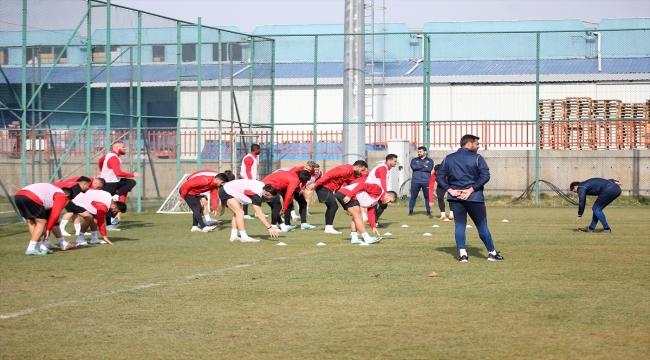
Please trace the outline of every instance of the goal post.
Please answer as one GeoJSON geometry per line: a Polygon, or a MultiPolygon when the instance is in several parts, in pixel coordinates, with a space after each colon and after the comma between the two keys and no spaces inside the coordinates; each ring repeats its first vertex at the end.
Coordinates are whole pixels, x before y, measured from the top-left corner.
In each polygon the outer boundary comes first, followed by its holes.
{"type": "Polygon", "coordinates": [[[185,201],[180,201],[180,195],[179,191],[180,187],[187,179],[190,174],[185,174],[177,184],[157,211],[157,213],[172,214],[186,214],[193,213],[185,201]]]}

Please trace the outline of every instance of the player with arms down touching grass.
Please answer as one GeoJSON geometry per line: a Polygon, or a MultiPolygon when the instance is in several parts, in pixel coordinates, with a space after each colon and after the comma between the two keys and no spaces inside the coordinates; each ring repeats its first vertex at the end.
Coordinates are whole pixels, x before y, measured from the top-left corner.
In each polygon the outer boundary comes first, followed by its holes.
{"type": "Polygon", "coordinates": [[[351,244],[355,244],[359,243],[358,235],[362,235],[363,243],[368,244],[379,242],[382,238],[372,237],[366,232],[361,209],[364,208],[368,209],[368,217],[370,226],[375,234],[379,235],[376,225],[375,212],[378,204],[389,204],[397,200],[397,194],[392,191],[385,192],[379,184],[364,182],[359,182],[341,188],[336,194],[336,198],[343,207],[353,218],[350,225],[351,233],[351,244]]]}
{"type": "MultiPolygon", "coordinates": [[[[203,212],[203,207],[201,203],[201,198],[203,193],[210,192],[221,187],[221,186],[229,181],[227,174],[219,173],[213,176],[211,175],[195,176],[185,182],[179,189],[180,195],[180,201],[185,200],[192,211],[193,215],[193,222],[191,232],[208,232],[214,230],[215,226],[207,226],[204,221],[203,212]]],[[[222,213],[226,209],[222,208],[222,213]]]]}
{"type": "Polygon", "coordinates": [[[489,254],[487,261],[500,261],[504,259],[495,249],[490,231],[487,222],[487,216],[483,191],[483,187],[490,179],[489,167],[481,155],[477,153],[479,145],[479,137],[467,134],[463,136],[460,141],[461,148],[455,153],[448,155],[443,161],[435,179],[441,187],[447,191],[450,210],[454,212],[455,230],[455,239],[460,255],[457,261],[468,262],[468,255],[466,249],[466,236],[467,214],[471,217],[477,229],[480,238],[485,245],[489,254]]]}
{"type": "Polygon", "coordinates": [[[310,172],[306,170],[301,170],[297,172],[287,169],[279,169],[265,177],[262,181],[266,184],[272,185],[278,193],[271,202],[268,202],[272,209],[271,224],[275,227],[279,226],[280,232],[286,232],[295,229],[295,225],[291,225],[291,217],[290,213],[292,209],[293,200],[294,196],[300,192],[305,187],[306,183],[311,177],[310,172]],[[281,218],[281,214],[284,214],[284,222],[281,218]]]}
{"type": "Polygon", "coordinates": [[[90,218],[86,217],[84,222],[81,226],[80,232],[75,244],[82,246],[87,246],[88,244],[84,239],[84,234],[89,227],[91,230],[91,244],[112,244],[107,235],[106,223],[107,215],[114,216],[127,211],[127,205],[123,202],[114,200],[108,192],[101,190],[93,190],[91,189],[86,192],[77,196],[73,200],[74,204],[84,209],[92,215],[90,218]],[[103,240],[98,240],[97,233],[98,228],[103,240]]]}
{"type": "Polygon", "coordinates": [[[231,231],[230,242],[259,242],[259,240],[252,238],[247,234],[245,229],[243,205],[248,205],[252,204],[257,216],[260,221],[267,229],[271,237],[279,237],[277,230],[271,226],[263,215],[261,205],[263,202],[270,201],[277,195],[276,189],[272,186],[256,180],[238,179],[227,183],[219,189],[219,195],[220,201],[226,205],[233,213],[233,217],[231,223],[231,231]],[[240,237],[236,236],[239,230],[240,237]]]}
{"type": "Polygon", "coordinates": [[[611,229],[607,222],[603,209],[621,195],[621,183],[617,180],[613,179],[593,178],[582,182],[573,182],[569,185],[571,191],[578,194],[579,198],[578,215],[575,221],[579,221],[583,215],[586,202],[586,195],[594,195],[598,196],[592,207],[593,214],[591,224],[587,227],[578,229],[584,232],[593,232],[599,220],[604,228],[602,233],[611,233],[611,229]]]}
{"type": "MultiPolygon", "coordinates": [[[[71,189],[73,193],[73,198],[80,193],[85,193],[88,189],[101,190],[105,183],[103,178],[89,178],[85,176],[78,176],[58,182],[53,182],[52,184],[60,188],[67,187],[71,189]]],[[[78,207],[71,201],[65,208],[66,212],[61,219],[59,227],[63,236],[72,236],[65,231],[65,227],[70,220],[73,220],[75,231],[75,235],[79,235],[81,224],[79,220],[79,214],[83,213],[86,211],[78,207]]],[[[86,216],[90,216],[90,214],[86,212],[86,216]]]]}
{"type": "MultiPolygon", "coordinates": [[[[16,206],[21,216],[26,219],[31,239],[24,255],[32,256],[37,255],[46,255],[52,251],[42,243],[41,239],[48,237],[50,231],[52,231],[62,245],[65,241],[60,232],[58,225],[58,220],[61,213],[64,208],[72,198],[73,194],[71,188],[66,188],[60,189],[52,184],[44,183],[37,183],[27,186],[16,193],[14,197],[16,206]]],[[[62,250],[76,247],[76,245],[69,247],[61,245],[62,250]]]]}

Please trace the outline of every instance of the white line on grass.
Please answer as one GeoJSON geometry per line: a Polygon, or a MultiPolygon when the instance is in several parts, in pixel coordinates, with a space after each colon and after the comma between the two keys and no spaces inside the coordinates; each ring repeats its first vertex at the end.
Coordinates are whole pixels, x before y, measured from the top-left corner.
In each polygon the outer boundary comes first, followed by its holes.
{"type": "MultiPolygon", "coordinates": [[[[30,314],[35,312],[69,304],[93,300],[99,298],[105,297],[152,288],[169,284],[184,280],[189,280],[217,274],[228,271],[246,268],[252,266],[251,264],[242,264],[234,266],[219,269],[205,273],[201,273],[185,276],[167,281],[147,284],[136,286],[129,289],[118,290],[92,296],[82,297],[84,298],[64,301],[45,305],[39,308],[30,308],[18,312],[7,314],[0,314],[0,320],[8,319],[30,314]]],[[[269,262],[281,260],[293,259],[315,252],[313,251],[298,254],[294,257],[282,257],[266,260],[263,262],[269,262]]]]}

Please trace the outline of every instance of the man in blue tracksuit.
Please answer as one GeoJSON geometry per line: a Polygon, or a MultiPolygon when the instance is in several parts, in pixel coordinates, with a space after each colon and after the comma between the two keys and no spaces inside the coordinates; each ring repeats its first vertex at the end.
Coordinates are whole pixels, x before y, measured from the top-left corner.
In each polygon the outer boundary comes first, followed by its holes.
{"type": "Polygon", "coordinates": [[[460,255],[457,261],[468,262],[468,255],[465,248],[466,238],[467,214],[472,219],[478,231],[479,236],[485,245],[489,254],[487,261],[500,261],[504,259],[495,249],[487,223],[487,216],[483,193],[483,187],[490,179],[489,169],[484,159],[477,153],[479,145],[479,137],[467,134],[463,136],[460,141],[461,148],[455,153],[449,155],[443,160],[436,176],[437,183],[448,193],[447,198],[450,206],[450,210],[454,212],[455,230],[455,239],[460,255]]]}
{"type": "Polygon", "coordinates": [[[413,216],[413,211],[420,189],[421,189],[424,195],[424,201],[427,213],[427,216],[431,217],[429,198],[429,182],[434,166],[433,160],[427,157],[427,148],[421,145],[417,150],[418,157],[412,159],[410,165],[412,170],[411,187],[411,195],[409,205],[409,216],[413,216]]]}
{"type": "Polygon", "coordinates": [[[612,233],[607,221],[603,209],[607,206],[621,194],[621,184],[618,180],[612,179],[596,178],[592,178],[582,182],[573,182],[569,185],[571,191],[578,194],[579,200],[578,216],[575,221],[579,221],[583,215],[586,202],[586,195],[593,195],[598,196],[592,207],[593,212],[591,224],[587,227],[578,229],[584,232],[593,232],[599,220],[604,228],[603,233],[612,233]]]}

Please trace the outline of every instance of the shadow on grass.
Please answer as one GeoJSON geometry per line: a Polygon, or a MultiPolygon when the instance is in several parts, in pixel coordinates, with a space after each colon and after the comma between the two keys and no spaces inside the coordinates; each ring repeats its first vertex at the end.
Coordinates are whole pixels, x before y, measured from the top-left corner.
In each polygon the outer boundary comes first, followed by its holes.
{"type": "Polygon", "coordinates": [[[128,222],[120,224],[119,227],[121,229],[125,229],[136,228],[141,227],[152,226],[155,224],[150,222],[134,221],[128,221],[128,222]]]}
{"type": "MultiPolygon", "coordinates": [[[[487,255],[482,254],[484,253],[487,254],[487,252],[484,248],[468,246],[466,248],[469,257],[473,257],[487,259],[487,255]]],[[[446,253],[450,255],[455,259],[459,256],[459,250],[454,246],[450,246],[446,247],[439,247],[434,250],[446,253]]]]}

